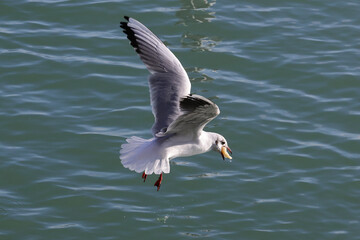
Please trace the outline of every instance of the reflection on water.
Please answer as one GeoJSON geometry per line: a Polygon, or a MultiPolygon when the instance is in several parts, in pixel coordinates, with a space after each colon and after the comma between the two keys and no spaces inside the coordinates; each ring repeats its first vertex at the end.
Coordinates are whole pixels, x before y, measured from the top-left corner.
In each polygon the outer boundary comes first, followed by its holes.
{"type": "Polygon", "coordinates": [[[210,22],[214,17],[215,12],[209,11],[209,8],[214,5],[217,1],[197,0],[182,0],[181,3],[182,3],[182,7],[176,12],[176,16],[181,20],[177,23],[187,25],[191,23],[197,23],[210,22]]]}
{"type": "MultiPolygon", "coordinates": [[[[178,23],[187,26],[195,24],[202,24],[211,22],[211,20],[215,18],[215,12],[211,8],[217,1],[197,0],[181,0],[182,6],[176,13],[176,15],[179,19],[178,23]]],[[[181,41],[182,47],[188,48],[195,52],[206,52],[211,51],[217,44],[221,39],[217,36],[209,36],[198,32],[194,32],[187,30],[182,34],[181,41]]],[[[214,80],[205,73],[206,69],[195,67],[186,69],[189,75],[191,81],[201,81],[214,80]]]]}
{"type": "Polygon", "coordinates": [[[211,51],[217,44],[220,40],[218,37],[211,37],[186,31],[182,36],[181,41],[183,47],[191,48],[193,52],[194,51],[211,51]]]}
{"type": "Polygon", "coordinates": [[[211,77],[205,73],[209,71],[210,70],[206,69],[197,67],[187,67],[186,70],[188,72],[189,76],[191,82],[196,82],[211,81],[215,79],[211,77]]]}

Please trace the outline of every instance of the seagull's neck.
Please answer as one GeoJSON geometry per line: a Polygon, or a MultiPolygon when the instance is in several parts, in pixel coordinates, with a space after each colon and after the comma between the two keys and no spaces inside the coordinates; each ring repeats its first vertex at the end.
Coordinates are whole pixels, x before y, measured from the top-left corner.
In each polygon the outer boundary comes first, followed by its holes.
{"type": "Polygon", "coordinates": [[[203,152],[206,152],[212,150],[213,147],[216,139],[217,138],[216,133],[203,131],[202,132],[199,137],[199,143],[205,151],[203,152]]]}

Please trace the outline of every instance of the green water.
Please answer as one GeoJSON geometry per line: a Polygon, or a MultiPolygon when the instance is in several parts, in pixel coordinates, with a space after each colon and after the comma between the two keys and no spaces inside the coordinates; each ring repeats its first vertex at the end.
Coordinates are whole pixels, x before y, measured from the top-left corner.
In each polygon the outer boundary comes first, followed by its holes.
{"type": "Polygon", "coordinates": [[[234,1],[176,0],[166,1],[9,1],[0,2],[0,239],[281,239],[360,239],[360,127],[360,54],[358,1],[234,1]],[[158,176],[149,176],[144,184],[140,175],[123,168],[119,159],[120,145],[130,136],[151,137],[152,116],[147,85],[148,72],[133,50],[119,27],[123,15],[132,16],[145,24],[164,41],[180,60],[189,74],[193,92],[212,99],[221,108],[221,115],[207,126],[207,130],[221,133],[226,137],[233,152],[233,160],[224,162],[219,154],[211,152],[193,157],[175,159],[171,164],[171,173],[165,176],[159,193],[153,185],[158,176]]]}

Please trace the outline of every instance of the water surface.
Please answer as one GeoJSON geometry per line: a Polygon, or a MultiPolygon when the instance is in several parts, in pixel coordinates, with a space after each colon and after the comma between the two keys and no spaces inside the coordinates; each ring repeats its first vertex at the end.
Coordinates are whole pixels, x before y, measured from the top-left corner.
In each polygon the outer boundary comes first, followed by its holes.
{"type": "Polygon", "coordinates": [[[120,239],[133,238],[194,239],[359,239],[360,211],[359,196],[360,190],[360,96],[360,59],[358,1],[207,1],[203,0],[141,1],[1,1],[0,6],[0,190],[0,239],[120,239]],[[119,27],[123,15],[132,16],[145,24],[162,39],[182,62],[192,82],[192,92],[206,96],[218,104],[222,114],[207,126],[207,130],[218,132],[226,137],[233,152],[233,162],[224,162],[216,152],[192,157],[175,159],[171,164],[171,174],[165,176],[160,192],[153,185],[157,177],[151,175],[144,184],[139,175],[121,167],[118,151],[126,138],[135,135],[149,139],[153,122],[147,84],[148,72],[136,55],[119,27]]]}

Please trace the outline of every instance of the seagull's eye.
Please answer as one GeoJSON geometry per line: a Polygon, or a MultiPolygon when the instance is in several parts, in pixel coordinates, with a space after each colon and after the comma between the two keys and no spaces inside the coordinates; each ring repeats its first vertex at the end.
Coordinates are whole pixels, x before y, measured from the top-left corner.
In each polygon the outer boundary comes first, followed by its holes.
{"type": "Polygon", "coordinates": [[[221,141],[221,144],[224,145],[225,143],[225,141],[221,141]]]}

